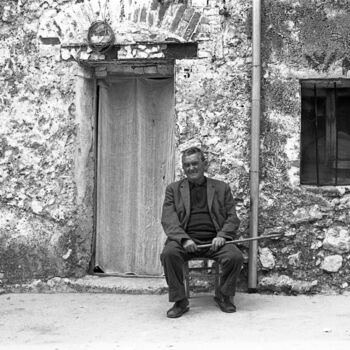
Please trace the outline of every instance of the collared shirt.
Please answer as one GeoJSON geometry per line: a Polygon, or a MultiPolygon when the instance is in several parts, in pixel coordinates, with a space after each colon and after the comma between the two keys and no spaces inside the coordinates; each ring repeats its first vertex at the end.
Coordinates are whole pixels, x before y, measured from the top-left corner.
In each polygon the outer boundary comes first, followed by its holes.
{"type": "Polygon", "coordinates": [[[209,213],[207,198],[207,182],[205,177],[203,182],[199,184],[189,182],[190,194],[190,204],[191,208],[189,220],[187,228],[187,233],[196,244],[200,244],[211,243],[212,239],[216,237],[216,230],[209,213]]]}

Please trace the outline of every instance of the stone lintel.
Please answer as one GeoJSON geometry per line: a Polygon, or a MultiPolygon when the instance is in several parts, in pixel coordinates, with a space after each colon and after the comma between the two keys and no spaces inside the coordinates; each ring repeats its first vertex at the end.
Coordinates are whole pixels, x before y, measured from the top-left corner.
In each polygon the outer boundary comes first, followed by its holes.
{"type": "MultiPolygon", "coordinates": [[[[180,43],[176,42],[144,42],[140,43],[136,43],[121,45],[113,45],[113,47],[105,53],[103,53],[104,59],[95,60],[91,59],[81,59],[80,62],[89,65],[89,63],[97,62],[102,63],[102,62],[117,61],[125,60],[130,61],[134,59],[138,59],[143,57],[121,57],[123,56],[118,57],[118,52],[123,49],[128,48],[132,50],[135,49],[139,49],[144,52],[146,51],[150,52],[150,56],[143,59],[147,60],[151,60],[157,57],[169,60],[192,58],[196,58],[198,53],[198,44],[195,42],[180,43]],[[152,50],[153,48],[161,52],[159,56],[152,56],[152,50]]],[[[60,47],[63,49],[79,49],[84,51],[88,49],[88,46],[85,44],[67,44],[60,47]]],[[[89,54],[86,52],[87,56],[89,54]]]]}
{"type": "Polygon", "coordinates": [[[166,58],[173,59],[177,59],[196,58],[197,56],[198,51],[198,47],[197,43],[173,43],[167,45],[167,49],[164,51],[165,57],[166,58]]]}
{"type": "Polygon", "coordinates": [[[60,39],[57,37],[39,37],[40,40],[43,45],[60,45],[61,43],[60,39]]]}

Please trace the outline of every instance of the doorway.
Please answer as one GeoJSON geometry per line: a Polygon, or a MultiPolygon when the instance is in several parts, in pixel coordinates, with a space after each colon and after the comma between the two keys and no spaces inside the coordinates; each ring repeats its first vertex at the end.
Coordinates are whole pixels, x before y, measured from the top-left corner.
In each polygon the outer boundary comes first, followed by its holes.
{"type": "Polygon", "coordinates": [[[99,81],[97,149],[96,255],[95,262],[105,273],[145,275],[161,275],[162,271],[159,256],[166,238],[160,223],[161,211],[166,185],[174,180],[174,76],[111,76],[99,81]]]}

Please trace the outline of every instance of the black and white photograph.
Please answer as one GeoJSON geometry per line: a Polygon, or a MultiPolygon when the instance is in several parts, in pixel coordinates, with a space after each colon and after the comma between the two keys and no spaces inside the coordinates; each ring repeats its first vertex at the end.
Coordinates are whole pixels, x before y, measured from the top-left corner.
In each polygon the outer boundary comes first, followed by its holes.
{"type": "Polygon", "coordinates": [[[309,350],[344,350],[350,348],[350,0],[0,0],[0,350],[210,350],[214,349],[309,350]]]}

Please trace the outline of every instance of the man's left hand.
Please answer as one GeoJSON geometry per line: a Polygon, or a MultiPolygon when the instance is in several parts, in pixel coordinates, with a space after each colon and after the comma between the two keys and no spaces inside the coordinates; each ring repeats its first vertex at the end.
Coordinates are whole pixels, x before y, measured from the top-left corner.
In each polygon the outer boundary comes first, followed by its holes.
{"type": "Polygon", "coordinates": [[[226,239],[222,237],[215,237],[212,241],[212,245],[210,249],[214,251],[216,251],[221,247],[224,245],[225,245],[226,239]]]}

